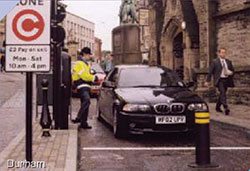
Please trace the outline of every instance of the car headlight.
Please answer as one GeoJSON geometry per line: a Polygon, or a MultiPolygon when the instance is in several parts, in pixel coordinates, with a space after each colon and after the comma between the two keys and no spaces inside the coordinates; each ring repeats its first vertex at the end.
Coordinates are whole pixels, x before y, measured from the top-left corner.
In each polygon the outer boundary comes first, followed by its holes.
{"type": "Polygon", "coordinates": [[[148,105],[134,104],[126,104],[125,106],[124,104],[123,111],[130,112],[145,112],[150,110],[150,106],[148,105]]]}
{"type": "Polygon", "coordinates": [[[188,110],[193,111],[203,111],[208,110],[208,106],[204,103],[193,103],[188,105],[188,110]]]}

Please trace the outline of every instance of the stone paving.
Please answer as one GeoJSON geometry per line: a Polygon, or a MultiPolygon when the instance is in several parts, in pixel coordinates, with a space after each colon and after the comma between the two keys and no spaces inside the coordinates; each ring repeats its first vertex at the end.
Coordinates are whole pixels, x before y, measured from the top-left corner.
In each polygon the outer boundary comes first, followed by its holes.
{"type": "MultiPolygon", "coordinates": [[[[33,161],[40,161],[45,162],[46,168],[44,169],[37,169],[39,168],[29,169],[20,168],[12,169],[7,169],[7,160],[10,159],[16,161],[25,161],[25,89],[25,75],[9,73],[0,73],[0,84],[1,88],[0,95],[0,155],[0,171],[16,170],[21,171],[75,171],[77,167],[77,141],[78,133],[76,125],[69,124],[69,130],[51,130],[51,137],[47,138],[41,137],[42,133],[41,127],[39,124],[39,119],[35,119],[35,102],[36,96],[34,92],[33,97],[33,157],[33,161]]],[[[33,84],[34,86],[37,84],[33,84]]],[[[35,86],[34,91],[35,93],[35,86]]]]}
{"type": "Polygon", "coordinates": [[[0,139],[0,152],[17,136],[24,127],[25,123],[25,97],[24,95],[25,79],[24,75],[11,73],[0,73],[0,88],[1,86],[0,93],[0,139]]]}
{"type": "Polygon", "coordinates": [[[0,106],[5,103],[8,99],[14,95],[15,95],[18,90],[24,90],[25,88],[25,75],[23,75],[19,73],[0,73],[0,88],[1,86],[0,93],[0,106]]]}
{"type": "Polygon", "coordinates": [[[25,130],[22,131],[4,150],[1,154],[0,169],[2,171],[14,170],[21,171],[36,171],[40,170],[47,171],[75,171],[77,162],[77,127],[70,124],[70,130],[51,130],[51,137],[45,138],[47,137],[41,137],[42,133],[41,127],[39,124],[39,120],[34,120],[33,125],[33,144],[32,148],[33,152],[33,161],[41,161],[45,162],[46,168],[40,169],[37,168],[33,169],[25,169],[21,168],[15,169],[7,169],[7,160],[11,159],[15,161],[25,161],[25,130]]]}
{"type": "Polygon", "coordinates": [[[224,113],[219,113],[215,111],[215,105],[214,103],[210,103],[209,106],[210,107],[211,119],[218,122],[225,124],[231,125],[232,126],[236,126],[240,128],[244,129],[250,133],[250,106],[242,105],[234,105],[230,104],[229,106],[231,111],[229,115],[225,115],[224,113]]]}

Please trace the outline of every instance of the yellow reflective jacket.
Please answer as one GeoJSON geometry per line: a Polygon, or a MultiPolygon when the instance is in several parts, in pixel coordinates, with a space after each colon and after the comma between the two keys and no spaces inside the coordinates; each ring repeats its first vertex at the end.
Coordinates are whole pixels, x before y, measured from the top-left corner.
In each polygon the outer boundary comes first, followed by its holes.
{"type": "Polygon", "coordinates": [[[90,87],[90,84],[95,81],[96,78],[95,75],[90,74],[90,71],[91,69],[87,62],[81,61],[80,60],[73,66],[72,73],[72,79],[74,86],[78,89],[85,87],[90,87]]]}

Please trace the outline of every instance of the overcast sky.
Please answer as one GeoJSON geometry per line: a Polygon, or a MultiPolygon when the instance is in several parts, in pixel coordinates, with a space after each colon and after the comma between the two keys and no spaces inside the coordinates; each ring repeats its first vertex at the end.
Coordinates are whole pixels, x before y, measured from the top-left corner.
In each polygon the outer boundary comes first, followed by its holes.
{"type": "Polygon", "coordinates": [[[70,12],[80,16],[89,20],[95,23],[95,36],[102,39],[103,44],[102,49],[105,50],[111,50],[111,33],[113,28],[119,25],[119,19],[118,15],[121,2],[121,0],[64,0],[63,2],[68,5],[67,10],[70,12]]]}
{"type": "Polygon", "coordinates": [[[14,6],[20,1],[18,0],[0,0],[0,19],[1,21],[3,17],[13,8],[14,8],[14,6]]]}

